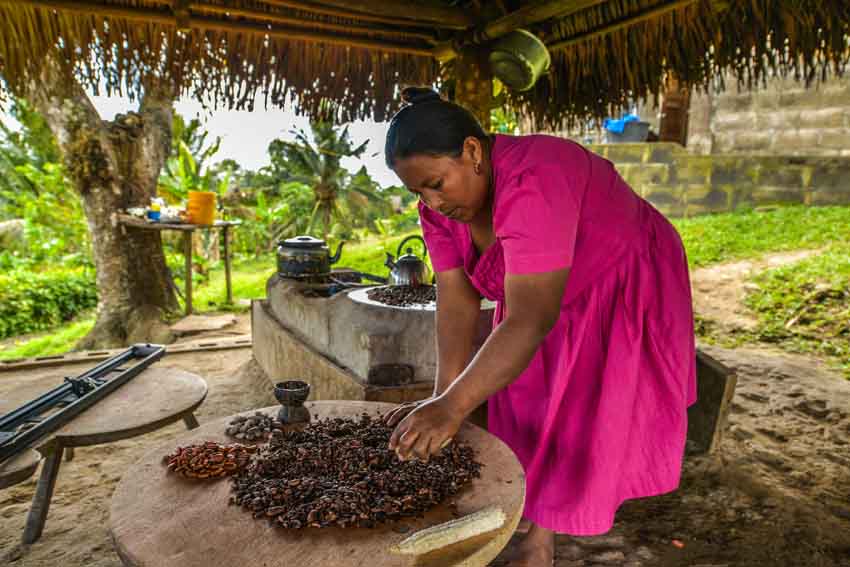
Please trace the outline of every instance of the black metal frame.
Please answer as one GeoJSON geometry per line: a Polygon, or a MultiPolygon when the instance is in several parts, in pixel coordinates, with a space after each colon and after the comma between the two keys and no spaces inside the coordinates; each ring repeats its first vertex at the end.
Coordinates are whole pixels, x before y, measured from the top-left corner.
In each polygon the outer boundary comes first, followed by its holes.
{"type": "Polygon", "coordinates": [[[32,446],[36,441],[60,428],[101,399],[142,372],[142,371],[165,355],[165,346],[150,344],[136,344],[125,351],[105,361],[75,378],[66,378],[65,383],[16,409],[0,418],[0,463],[32,446]],[[64,406],[62,409],[43,419],[38,417],[55,408],[64,406]],[[126,369],[120,368],[125,362],[137,360],[135,365],[126,369]],[[105,377],[116,369],[119,373],[110,378],[105,377]],[[21,425],[34,424],[28,429],[20,430],[21,425]]]}

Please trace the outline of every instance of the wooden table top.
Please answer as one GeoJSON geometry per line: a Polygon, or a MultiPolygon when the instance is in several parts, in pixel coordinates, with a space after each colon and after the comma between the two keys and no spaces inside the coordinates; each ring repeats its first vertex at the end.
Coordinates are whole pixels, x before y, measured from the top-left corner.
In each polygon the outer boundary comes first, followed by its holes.
{"type": "Polygon", "coordinates": [[[205,380],[198,375],[176,368],[151,366],[53,434],[65,446],[84,446],[112,442],[148,433],[191,413],[201,405],[207,394],[208,388],[205,380]]]}
{"type": "Polygon", "coordinates": [[[190,231],[201,229],[221,228],[242,225],[242,220],[217,220],[211,225],[202,225],[187,223],[178,223],[156,222],[127,214],[119,214],[116,215],[119,223],[125,225],[143,229],[156,230],[167,230],[190,231]]]}
{"type": "MultiPolygon", "coordinates": [[[[522,467],[511,450],[498,439],[481,428],[466,423],[458,433],[457,439],[471,444],[483,464],[481,476],[460,492],[418,518],[412,518],[374,528],[334,528],[287,530],[273,527],[237,506],[229,506],[230,482],[226,479],[207,482],[190,481],[167,473],[160,459],[177,447],[201,441],[231,442],[223,433],[232,416],[204,425],[150,452],[126,472],[113,496],[110,515],[110,528],[117,552],[126,565],[199,567],[210,565],[265,565],[397,567],[405,565],[486,566],[507,543],[519,522],[524,505],[525,479],[522,467]],[[455,502],[458,515],[466,515],[493,504],[501,505],[507,519],[502,528],[469,541],[413,560],[409,557],[390,554],[388,548],[404,539],[413,532],[454,518],[448,505],[455,502]],[[399,533],[399,523],[409,529],[408,533],[399,533]]],[[[382,413],[395,406],[386,403],[347,401],[307,402],[311,415],[317,414],[320,418],[382,413]]],[[[275,416],[279,406],[261,410],[275,416]]]]}
{"type": "Polygon", "coordinates": [[[15,485],[26,480],[32,476],[36,470],[41,459],[41,455],[35,450],[29,449],[7,460],[0,463],[0,489],[15,485]]]}

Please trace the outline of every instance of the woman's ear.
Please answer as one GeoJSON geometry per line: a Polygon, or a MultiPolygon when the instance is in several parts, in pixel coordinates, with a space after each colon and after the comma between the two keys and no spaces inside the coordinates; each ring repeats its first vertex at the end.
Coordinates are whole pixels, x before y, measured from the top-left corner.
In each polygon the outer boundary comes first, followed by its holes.
{"type": "Polygon", "coordinates": [[[477,138],[473,136],[469,136],[465,138],[463,146],[463,152],[473,164],[481,164],[483,157],[483,147],[481,141],[477,138]]]}

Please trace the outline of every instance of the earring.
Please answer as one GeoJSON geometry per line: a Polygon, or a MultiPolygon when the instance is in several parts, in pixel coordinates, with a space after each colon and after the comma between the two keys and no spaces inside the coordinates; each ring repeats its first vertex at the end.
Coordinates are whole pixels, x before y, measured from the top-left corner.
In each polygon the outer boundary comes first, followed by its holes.
{"type": "Polygon", "coordinates": [[[474,171],[477,175],[480,174],[480,162],[476,162],[474,165],[474,171]]]}

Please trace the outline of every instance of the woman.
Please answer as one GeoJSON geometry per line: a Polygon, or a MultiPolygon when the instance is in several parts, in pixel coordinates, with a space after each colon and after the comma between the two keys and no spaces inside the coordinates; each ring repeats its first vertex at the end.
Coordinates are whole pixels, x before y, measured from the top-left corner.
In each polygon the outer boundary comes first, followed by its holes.
{"type": "Polygon", "coordinates": [[[386,140],[386,161],[410,190],[420,197],[420,219],[438,282],[437,323],[438,363],[434,396],[423,402],[402,407],[386,417],[395,428],[389,444],[402,457],[428,458],[452,438],[466,416],[488,399],[488,429],[512,448],[528,476],[524,517],[532,523],[512,564],[536,567],[553,563],[555,532],[582,536],[604,533],[611,528],[616,510],[624,500],[670,492],[678,486],[687,426],[686,408],[696,400],[694,335],[687,264],[682,244],[672,224],[628,187],[609,162],[570,141],[548,136],[488,136],[469,112],[427,89],[409,88],[403,93],[408,104],[393,117],[386,140]],[[497,302],[493,333],[472,359],[475,323],[482,295],[497,302]]]}

